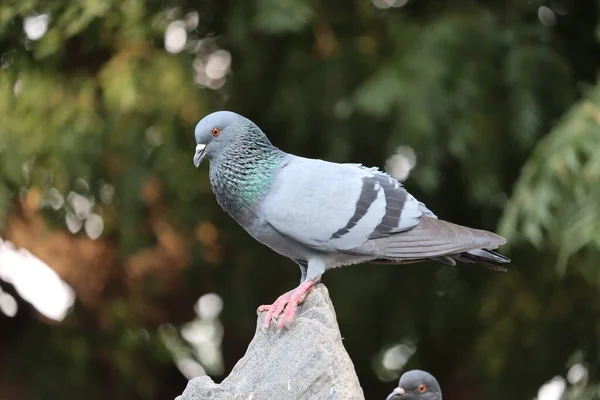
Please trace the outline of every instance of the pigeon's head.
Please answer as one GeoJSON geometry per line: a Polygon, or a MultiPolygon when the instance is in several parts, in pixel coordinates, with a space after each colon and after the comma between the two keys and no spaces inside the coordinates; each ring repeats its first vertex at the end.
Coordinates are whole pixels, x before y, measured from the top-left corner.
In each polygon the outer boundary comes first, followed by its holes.
{"type": "Polygon", "coordinates": [[[236,143],[239,138],[243,139],[256,140],[256,136],[264,136],[261,130],[250,120],[238,114],[228,111],[218,111],[208,115],[198,122],[195,128],[195,139],[197,144],[193,161],[197,168],[205,157],[211,159],[222,152],[229,146],[236,143]]]}
{"type": "Polygon", "coordinates": [[[388,396],[386,400],[442,400],[442,396],[440,387],[436,379],[430,374],[424,371],[418,370],[414,370],[404,373],[400,378],[398,387],[388,396]]]}

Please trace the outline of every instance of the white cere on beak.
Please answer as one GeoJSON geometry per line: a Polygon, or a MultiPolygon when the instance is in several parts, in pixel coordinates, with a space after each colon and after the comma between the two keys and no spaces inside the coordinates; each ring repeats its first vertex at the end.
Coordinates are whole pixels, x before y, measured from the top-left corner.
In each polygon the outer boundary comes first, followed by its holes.
{"type": "Polygon", "coordinates": [[[402,387],[398,387],[394,389],[386,399],[387,400],[392,400],[397,396],[406,394],[406,392],[402,387]]]}
{"type": "Polygon", "coordinates": [[[199,166],[201,161],[203,157],[204,149],[205,151],[206,145],[204,144],[197,144],[193,161],[194,161],[194,165],[197,167],[199,166]]]}

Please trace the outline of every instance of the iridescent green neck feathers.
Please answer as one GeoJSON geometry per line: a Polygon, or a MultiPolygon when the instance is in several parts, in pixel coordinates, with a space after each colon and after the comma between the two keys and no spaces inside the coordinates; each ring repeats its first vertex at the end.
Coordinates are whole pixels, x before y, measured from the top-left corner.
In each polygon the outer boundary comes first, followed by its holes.
{"type": "Polygon", "coordinates": [[[235,219],[239,222],[246,222],[254,216],[257,206],[267,193],[271,186],[285,153],[273,146],[259,129],[258,131],[249,131],[246,135],[240,135],[238,140],[233,141],[217,156],[211,159],[210,172],[210,181],[218,203],[235,219]]]}

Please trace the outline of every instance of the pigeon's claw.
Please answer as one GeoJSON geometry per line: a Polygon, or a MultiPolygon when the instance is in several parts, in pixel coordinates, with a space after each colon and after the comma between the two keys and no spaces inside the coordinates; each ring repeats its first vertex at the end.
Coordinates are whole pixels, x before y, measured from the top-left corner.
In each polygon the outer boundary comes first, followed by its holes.
{"type": "Polygon", "coordinates": [[[273,318],[278,319],[277,328],[280,329],[290,326],[294,319],[297,311],[297,307],[304,302],[308,293],[318,280],[307,280],[298,286],[297,288],[282,295],[271,305],[263,305],[258,308],[259,313],[260,312],[268,311],[263,324],[264,328],[268,328],[273,318]]]}
{"type": "Polygon", "coordinates": [[[289,326],[293,321],[295,317],[297,310],[297,306],[303,303],[308,293],[316,283],[314,280],[307,280],[296,288],[293,292],[286,307],[285,311],[282,316],[279,320],[277,326],[278,329],[281,329],[285,326],[289,326]]]}
{"type": "Polygon", "coordinates": [[[278,317],[282,312],[284,308],[288,303],[291,297],[294,290],[292,290],[278,297],[276,301],[271,305],[261,305],[258,309],[259,313],[260,312],[268,311],[263,324],[264,328],[268,328],[272,319],[278,317]]]}

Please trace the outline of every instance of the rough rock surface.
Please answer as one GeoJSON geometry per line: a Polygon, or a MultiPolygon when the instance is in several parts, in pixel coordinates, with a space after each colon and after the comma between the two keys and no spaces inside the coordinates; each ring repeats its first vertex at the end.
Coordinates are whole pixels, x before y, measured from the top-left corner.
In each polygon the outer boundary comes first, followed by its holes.
{"type": "Polygon", "coordinates": [[[311,291],[304,304],[300,307],[296,319],[290,329],[278,331],[272,327],[266,330],[261,327],[266,313],[259,314],[255,335],[243,358],[239,360],[228,377],[220,384],[216,384],[209,377],[205,376],[190,380],[184,392],[175,400],[289,400],[304,399],[351,400],[364,398],[354,367],[343,345],[334,309],[325,286],[321,284],[311,291]]]}

